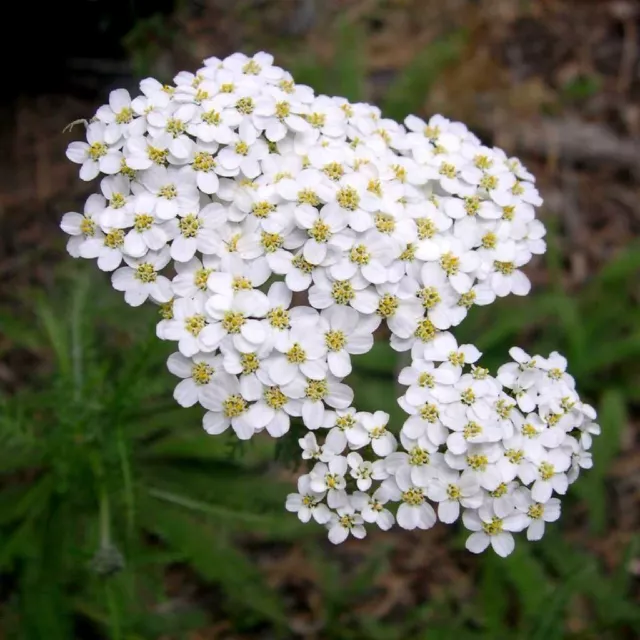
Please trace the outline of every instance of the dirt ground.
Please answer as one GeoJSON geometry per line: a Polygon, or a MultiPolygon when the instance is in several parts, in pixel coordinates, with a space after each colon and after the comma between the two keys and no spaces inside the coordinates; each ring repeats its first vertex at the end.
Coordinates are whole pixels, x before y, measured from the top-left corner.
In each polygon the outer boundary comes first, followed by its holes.
{"type": "MultiPolygon", "coordinates": [[[[154,73],[195,67],[202,57],[261,48],[273,51],[284,67],[302,51],[313,51],[319,60],[331,60],[336,51],[331,34],[338,19],[350,21],[364,29],[369,93],[372,100],[385,93],[395,76],[433,39],[453,30],[464,30],[467,40],[461,57],[447,67],[423,106],[423,113],[439,112],[467,123],[483,137],[517,155],[538,178],[545,201],[543,218],[559,227],[565,268],[564,285],[570,291],[577,290],[640,230],[640,1],[598,1],[426,0],[309,0],[276,0],[225,2],[203,0],[189,4],[171,19],[164,54],[148,63],[154,73]]],[[[55,95],[20,98],[5,108],[0,121],[0,278],[0,303],[10,302],[27,284],[49,284],[53,265],[66,258],[58,227],[61,214],[78,206],[88,188],[77,180],[77,168],[66,160],[64,150],[75,133],[62,133],[67,123],[92,113],[107,94],[92,99],[55,95]]],[[[371,535],[368,544],[346,544],[337,552],[346,566],[369,553],[372,545],[382,542],[392,547],[390,561],[392,568],[377,581],[375,595],[361,606],[363,611],[379,619],[395,610],[404,610],[435,596],[443,589],[455,589],[461,601],[474,589],[468,554],[447,550],[447,533],[439,527],[427,532],[371,535]]],[[[302,559],[302,549],[288,547],[282,551],[254,552],[273,586],[296,595],[294,626],[302,635],[312,633],[320,602],[314,572],[302,559]]],[[[617,559],[621,548],[630,537],[634,519],[620,514],[618,528],[597,541],[595,551],[611,566],[617,559]]],[[[630,447],[618,462],[616,474],[640,478],[640,455],[630,447]]],[[[11,386],[24,377],[17,358],[8,357],[0,367],[0,382],[11,386]]],[[[172,589],[189,591],[189,576],[178,570],[167,578],[172,589]]],[[[536,287],[548,282],[543,260],[527,270],[536,287]]],[[[224,638],[224,622],[199,634],[198,638],[224,638]]],[[[636,491],[635,503],[624,507],[638,510],[640,502],[636,491]]]]}

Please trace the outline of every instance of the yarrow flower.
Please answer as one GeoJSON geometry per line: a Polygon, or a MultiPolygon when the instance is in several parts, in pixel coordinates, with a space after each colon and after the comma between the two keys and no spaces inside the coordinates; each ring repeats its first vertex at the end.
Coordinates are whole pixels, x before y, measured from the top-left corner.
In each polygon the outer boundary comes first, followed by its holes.
{"type": "Polygon", "coordinates": [[[465,546],[475,554],[490,547],[501,557],[512,552],[519,531],[535,542],[560,515],[560,498],[592,462],[590,448],[600,430],[594,409],[581,401],[562,355],[530,355],[515,346],[495,377],[480,364],[481,353],[473,344],[459,344],[453,333],[473,305],[485,305],[510,294],[527,295],[531,285],[522,269],[533,256],[545,252],[544,227],[534,214],[542,202],[532,174],[498,148],[487,147],[463,125],[436,114],[426,121],[411,115],[402,124],[383,118],[377,107],[315,93],[274,64],[273,56],[263,53],[207,59],[197,73],[179,72],[170,86],[146,77],[134,98],[124,89],[115,90],[86,126],[86,141],[71,142],[66,153],[86,182],[104,175],[81,211],[65,213],[60,226],[69,237],[67,248],[73,258],[94,259],[132,307],[150,300],[161,308],[157,337],[176,343],[167,368],[179,378],[173,396],[182,407],[204,406],[203,428],[211,436],[231,431],[242,441],[264,431],[273,438],[288,437],[293,421],[309,430],[299,440],[300,458],[309,465],[284,508],[326,528],[331,543],[366,537],[365,527],[423,529],[460,520],[470,533],[465,546]],[[359,411],[351,405],[355,394],[344,380],[352,372],[352,357],[371,351],[380,325],[394,350],[408,353],[408,364],[399,371],[398,383],[406,389],[397,402],[407,418],[399,425],[384,411],[359,411]]]}

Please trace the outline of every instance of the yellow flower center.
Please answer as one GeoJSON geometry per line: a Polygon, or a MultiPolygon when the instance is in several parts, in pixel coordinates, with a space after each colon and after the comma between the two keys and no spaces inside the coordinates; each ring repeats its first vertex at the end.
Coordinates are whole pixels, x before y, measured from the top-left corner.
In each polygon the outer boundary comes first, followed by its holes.
{"type": "Polygon", "coordinates": [[[164,186],[159,189],[159,196],[164,198],[168,200],[172,200],[176,198],[178,194],[177,190],[174,184],[169,184],[164,186]]]}
{"type": "Polygon", "coordinates": [[[216,165],[216,161],[214,159],[212,153],[201,151],[196,153],[193,161],[193,170],[203,172],[208,172],[213,171],[216,165]]]}
{"type": "Polygon", "coordinates": [[[107,152],[108,148],[106,144],[102,142],[93,142],[89,147],[88,153],[90,158],[95,161],[104,156],[107,152]]]}
{"type": "Polygon", "coordinates": [[[87,236],[91,236],[95,235],[96,225],[91,219],[85,217],[80,224],[80,230],[83,235],[87,236]]]}
{"type": "Polygon", "coordinates": [[[482,433],[482,427],[478,424],[472,421],[466,424],[463,430],[463,436],[465,440],[467,440],[473,437],[476,437],[482,433]]]}
{"type": "Polygon", "coordinates": [[[116,114],[115,119],[116,124],[127,124],[131,122],[133,118],[133,111],[131,107],[124,107],[116,114]]]}
{"type": "Polygon", "coordinates": [[[323,167],[323,172],[332,180],[336,181],[340,179],[344,174],[344,168],[340,163],[336,162],[331,162],[323,167]]]}
{"type": "Polygon", "coordinates": [[[314,401],[320,401],[324,399],[328,393],[328,386],[326,380],[309,380],[306,387],[305,392],[306,397],[314,401]]]}
{"type": "Polygon", "coordinates": [[[486,455],[476,454],[471,454],[466,457],[466,461],[468,466],[473,470],[478,471],[484,471],[487,467],[489,461],[486,455]]]}
{"type": "Polygon", "coordinates": [[[539,466],[539,470],[540,476],[543,481],[547,481],[551,479],[555,475],[555,471],[554,466],[550,463],[546,462],[542,462],[539,466]]]}
{"type": "Polygon", "coordinates": [[[226,418],[234,418],[243,414],[247,409],[247,402],[239,395],[235,394],[228,397],[223,403],[223,412],[226,418]]]}
{"type": "Polygon", "coordinates": [[[439,416],[439,411],[436,405],[431,403],[425,403],[419,410],[420,417],[424,420],[430,423],[434,423],[438,420],[439,416]]]}
{"type": "Polygon", "coordinates": [[[422,504],[425,500],[424,493],[422,488],[415,487],[402,492],[401,497],[402,501],[412,506],[418,506],[422,504]]]}
{"type": "Polygon", "coordinates": [[[437,230],[435,223],[430,218],[425,217],[416,219],[418,238],[421,240],[430,239],[436,234],[437,230]]]}
{"type": "Polygon", "coordinates": [[[157,277],[157,273],[154,267],[149,263],[142,263],[138,265],[134,273],[134,277],[143,283],[152,283],[156,281],[157,277]]]}
{"type": "Polygon", "coordinates": [[[493,516],[492,521],[483,523],[482,526],[483,531],[488,535],[491,536],[497,535],[503,531],[503,520],[493,516]]]}
{"type": "Polygon", "coordinates": [[[105,236],[104,241],[104,245],[112,249],[116,249],[122,247],[124,243],[124,231],[121,229],[115,229],[108,232],[105,236]]]}
{"type": "Polygon", "coordinates": [[[451,276],[455,275],[459,272],[460,264],[460,259],[456,256],[451,253],[452,252],[447,252],[441,256],[440,261],[440,265],[447,275],[451,276]]]}
{"type": "Polygon", "coordinates": [[[332,286],[332,292],[331,294],[333,299],[337,304],[346,305],[355,298],[355,292],[350,282],[348,281],[335,281],[332,286]]]}
{"type": "Polygon", "coordinates": [[[210,274],[215,270],[211,268],[202,268],[197,270],[194,274],[194,285],[199,289],[206,292],[207,286],[208,278],[210,274]]]}
{"type": "Polygon", "coordinates": [[[196,237],[202,225],[202,221],[193,213],[190,213],[180,219],[178,224],[181,234],[186,238],[191,238],[196,237]]]}
{"type": "Polygon", "coordinates": [[[494,261],[494,266],[496,270],[504,275],[510,275],[515,271],[515,266],[513,262],[494,261]]]}
{"type": "Polygon", "coordinates": [[[312,273],[315,268],[315,265],[311,264],[304,258],[301,253],[293,258],[292,263],[292,267],[299,269],[303,273],[308,275],[312,273]]]}
{"type": "Polygon", "coordinates": [[[169,118],[166,125],[165,130],[171,135],[175,138],[185,133],[185,123],[179,119],[173,118],[169,118]]]}
{"type": "Polygon", "coordinates": [[[396,225],[395,219],[392,215],[388,214],[380,213],[375,214],[374,222],[377,230],[381,233],[387,234],[391,234],[395,231],[396,225]]]}
{"type": "Polygon", "coordinates": [[[420,290],[418,290],[416,294],[418,298],[422,300],[423,307],[426,309],[431,309],[435,307],[441,301],[441,297],[436,287],[430,286],[432,287],[426,287],[420,290]]]}
{"type": "Polygon", "coordinates": [[[274,328],[278,330],[284,330],[290,328],[290,319],[289,312],[281,307],[277,307],[270,310],[267,314],[267,319],[270,325],[274,328]]]}
{"type": "Polygon", "coordinates": [[[255,106],[253,99],[250,97],[243,97],[238,100],[235,105],[236,110],[245,115],[249,115],[253,113],[255,106]]]}
{"type": "Polygon", "coordinates": [[[336,196],[336,200],[341,207],[349,211],[353,211],[358,208],[360,200],[360,196],[355,188],[348,186],[339,190],[336,196]]]}
{"type": "Polygon", "coordinates": [[[255,353],[242,353],[240,360],[241,360],[242,372],[245,375],[253,374],[259,369],[260,363],[258,358],[255,353]]]}
{"type": "Polygon", "coordinates": [[[271,408],[277,411],[280,410],[287,404],[288,400],[287,396],[282,392],[278,386],[273,386],[265,389],[263,396],[266,404],[271,408]]]}
{"type": "Polygon", "coordinates": [[[205,316],[201,314],[198,314],[185,319],[185,328],[189,333],[195,337],[198,336],[206,324],[205,316]]]}
{"type": "Polygon", "coordinates": [[[387,293],[381,297],[377,308],[376,313],[383,318],[388,318],[393,316],[396,312],[399,306],[399,299],[395,296],[391,294],[387,293]]]}
{"type": "Polygon", "coordinates": [[[434,339],[436,332],[436,328],[430,320],[425,318],[418,323],[418,326],[414,334],[416,338],[423,342],[428,342],[434,339]]]}
{"type": "Polygon", "coordinates": [[[336,352],[342,350],[346,344],[347,339],[345,335],[342,331],[336,330],[330,330],[325,333],[325,343],[329,351],[336,352]]]}
{"type": "Polygon", "coordinates": [[[420,466],[429,464],[430,460],[430,455],[428,451],[417,446],[412,448],[409,452],[409,464],[413,466],[420,466]]]}
{"type": "Polygon", "coordinates": [[[535,519],[539,519],[543,517],[544,511],[544,505],[539,503],[535,503],[528,508],[527,514],[530,518],[535,519]]]}
{"type": "Polygon", "coordinates": [[[195,383],[200,386],[207,384],[210,380],[214,373],[214,368],[210,365],[204,362],[200,362],[195,364],[192,368],[192,377],[195,383]]]}
{"type": "Polygon", "coordinates": [[[363,243],[352,248],[349,255],[350,261],[361,266],[369,264],[371,257],[369,252],[367,248],[363,243]]]}
{"type": "Polygon", "coordinates": [[[222,322],[222,326],[228,333],[235,334],[239,333],[242,327],[245,323],[246,319],[243,314],[239,312],[228,311],[224,314],[222,322]]]}
{"type": "Polygon", "coordinates": [[[162,165],[166,164],[168,155],[168,150],[155,147],[149,146],[147,150],[148,156],[151,161],[158,165],[162,165]]]}

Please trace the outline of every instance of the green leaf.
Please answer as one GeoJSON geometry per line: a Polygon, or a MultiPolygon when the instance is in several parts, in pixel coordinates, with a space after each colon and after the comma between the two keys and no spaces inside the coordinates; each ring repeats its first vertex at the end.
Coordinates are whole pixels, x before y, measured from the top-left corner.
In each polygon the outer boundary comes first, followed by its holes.
{"type": "Polygon", "coordinates": [[[140,500],[139,509],[141,518],[147,528],[159,536],[172,548],[181,551],[197,573],[203,578],[220,586],[224,595],[236,606],[255,613],[261,618],[282,625],[286,620],[282,603],[273,590],[267,587],[262,576],[253,563],[232,545],[228,536],[221,527],[205,524],[180,508],[167,505],[160,510],[157,506],[157,502],[140,500]]]}
{"type": "Polygon", "coordinates": [[[533,554],[529,546],[517,545],[514,551],[504,562],[503,570],[506,581],[513,586],[518,596],[519,602],[525,621],[531,623],[539,616],[540,608],[551,590],[551,585],[543,567],[533,554]]]}
{"type": "Polygon", "coordinates": [[[482,558],[482,573],[479,596],[481,601],[480,612],[485,625],[485,630],[487,639],[503,637],[506,633],[505,625],[508,605],[507,588],[504,578],[504,568],[501,560],[493,554],[488,554],[482,558]]]}
{"type": "MultiPolygon", "coordinates": [[[[213,516],[216,522],[230,529],[252,531],[267,534],[271,537],[289,537],[303,534],[307,532],[294,517],[287,517],[283,510],[275,514],[263,514],[193,499],[187,496],[155,488],[148,488],[147,491],[149,495],[166,504],[176,505],[193,512],[207,516],[213,516]]],[[[241,501],[235,501],[235,504],[241,503],[241,501]]]]}
{"type": "Polygon", "coordinates": [[[604,392],[600,405],[598,420],[602,431],[601,435],[594,437],[594,442],[592,450],[594,462],[593,468],[586,471],[575,485],[576,492],[587,504],[590,517],[590,525],[593,531],[598,533],[606,530],[608,506],[605,477],[612,463],[620,448],[621,434],[627,423],[627,410],[625,398],[618,390],[610,389],[604,392]]]}

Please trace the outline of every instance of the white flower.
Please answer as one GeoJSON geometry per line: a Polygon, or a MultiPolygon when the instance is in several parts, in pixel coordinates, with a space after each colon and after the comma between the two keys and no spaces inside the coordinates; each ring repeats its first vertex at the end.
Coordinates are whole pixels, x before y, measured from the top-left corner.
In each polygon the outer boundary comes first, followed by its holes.
{"type": "Polygon", "coordinates": [[[304,398],[302,408],[302,414],[303,420],[306,426],[311,429],[319,428],[323,424],[325,412],[324,403],[336,409],[345,409],[352,403],[354,395],[352,390],[347,385],[339,383],[337,379],[330,375],[320,380],[308,379],[304,388],[304,398]]]}
{"type": "Polygon", "coordinates": [[[93,180],[101,172],[109,175],[118,173],[120,170],[122,154],[117,148],[108,143],[105,138],[106,126],[100,122],[94,122],[86,128],[87,142],[71,142],[67,149],[66,155],[73,162],[82,165],[80,171],[80,179],[87,181],[93,180]]]}
{"type": "Polygon", "coordinates": [[[167,365],[180,378],[173,394],[180,406],[205,406],[204,428],[213,435],[231,429],[243,441],[260,432],[279,438],[291,431],[291,417],[299,418],[307,434],[299,440],[301,458],[318,462],[287,500],[286,509],[326,525],[332,542],[365,535],[364,521],[389,529],[396,519],[404,529],[429,528],[436,522],[433,500],[443,523],[460,517],[473,532],[466,545],[476,553],[491,544],[503,556],[513,549],[512,531],[527,529],[530,540],[541,537],[543,523],[559,516],[558,498],[593,460],[588,450],[599,431],[594,410],[581,402],[564,358],[555,352],[546,358],[511,349],[514,362],[500,368],[497,379],[477,363],[481,353],[472,344],[460,344],[447,330],[460,324],[472,306],[489,304],[510,293],[525,295],[531,286],[520,268],[545,250],[544,227],[534,214],[541,201],[532,176],[516,159],[483,144],[464,125],[436,115],[425,121],[410,115],[403,126],[382,116],[380,108],[339,97],[319,96],[274,64],[270,54],[209,57],[199,70],[177,73],[171,86],[146,77],[140,84],[140,97],[114,90],[87,127],[87,142],[72,143],[67,151],[85,180],[100,176],[99,193],[87,199],[83,214],[68,212],[61,221],[71,255],[97,259],[99,269],[113,272],[112,283],[133,306],[149,298],[161,311],[155,335],[178,344],[167,365]],[[397,378],[408,389],[397,401],[407,416],[396,443],[385,412],[359,412],[352,406],[354,391],[340,380],[351,373],[351,356],[370,352],[382,321],[381,339],[409,357],[397,378]],[[171,283],[160,271],[167,265],[172,274],[171,283]]]}
{"type": "Polygon", "coordinates": [[[544,453],[538,464],[530,463],[522,470],[521,475],[525,484],[533,483],[531,490],[532,498],[538,502],[545,503],[551,498],[553,492],[565,494],[568,487],[567,471],[572,463],[568,454],[556,449],[544,453]]]}
{"type": "Polygon", "coordinates": [[[199,115],[190,121],[187,130],[204,143],[210,143],[229,144],[234,138],[233,131],[242,121],[242,116],[233,106],[233,97],[228,94],[218,94],[202,102],[199,115]]]}
{"type": "Polygon", "coordinates": [[[493,266],[495,270],[490,277],[491,286],[496,295],[500,297],[506,296],[510,293],[521,296],[527,295],[531,288],[531,284],[526,275],[516,267],[521,266],[529,261],[529,255],[524,253],[518,253],[512,261],[494,261],[493,266]]]}
{"type": "Polygon", "coordinates": [[[131,203],[130,192],[130,180],[126,177],[122,175],[114,175],[103,178],[100,183],[100,190],[108,202],[108,206],[99,214],[99,223],[104,228],[131,226],[122,223],[126,217],[131,203]]]}
{"type": "Polygon", "coordinates": [[[489,491],[496,490],[502,481],[502,477],[498,469],[495,464],[499,459],[501,455],[501,447],[496,444],[479,444],[475,445],[470,445],[465,455],[455,455],[447,451],[445,454],[445,460],[451,468],[463,471],[463,478],[469,478],[478,482],[480,486],[489,491]]]}
{"type": "Polygon", "coordinates": [[[396,449],[397,443],[395,436],[387,430],[386,426],[390,418],[389,414],[382,411],[377,411],[373,414],[366,412],[360,412],[358,415],[358,422],[355,428],[350,431],[347,435],[347,439],[352,446],[359,448],[369,444],[377,455],[382,457],[387,456],[396,449]]]}
{"type": "Polygon", "coordinates": [[[338,281],[331,281],[327,275],[321,270],[314,272],[314,284],[309,290],[309,302],[315,309],[324,309],[333,305],[349,305],[361,313],[367,315],[373,313],[378,305],[378,296],[373,288],[363,279],[356,277],[350,280],[338,281]]]}
{"type": "MultiPolygon", "coordinates": [[[[436,514],[431,505],[427,502],[424,488],[414,485],[406,475],[398,474],[395,479],[398,497],[402,502],[397,511],[396,518],[399,526],[405,529],[411,530],[416,528],[423,529],[429,529],[436,523],[437,519],[436,514]]],[[[386,480],[387,488],[392,486],[389,480],[386,480]]]]}
{"type": "Polygon", "coordinates": [[[383,490],[377,489],[372,496],[362,492],[356,492],[350,496],[351,502],[355,509],[361,512],[362,519],[368,523],[375,523],[384,531],[388,530],[393,526],[395,519],[393,514],[383,506],[388,503],[389,499],[383,490]]]}
{"type": "MultiPolygon", "coordinates": [[[[210,351],[216,350],[227,336],[231,336],[234,347],[243,353],[248,353],[253,351],[264,342],[266,335],[264,327],[259,320],[250,318],[251,315],[261,317],[266,314],[266,303],[261,302],[259,297],[254,295],[262,292],[242,290],[232,297],[217,296],[219,305],[210,303],[215,300],[216,296],[211,297],[205,305],[205,311],[214,321],[204,328],[200,337],[201,344],[205,350],[210,351]]],[[[209,280],[218,274],[214,273],[209,276],[209,280]]]]}
{"type": "Polygon", "coordinates": [[[334,509],[347,504],[348,500],[345,490],[346,484],[345,476],[348,469],[348,465],[346,457],[340,456],[334,456],[327,464],[320,462],[316,463],[310,474],[310,482],[311,489],[317,492],[327,492],[327,502],[330,508],[334,509]]]}
{"type": "Polygon", "coordinates": [[[440,414],[442,407],[434,397],[430,395],[425,402],[417,406],[410,405],[401,398],[399,402],[404,411],[411,415],[405,422],[402,428],[402,432],[407,436],[415,440],[425,436],[429,442],[436,446],[444,444],[449,433],[440,420],[440,414]]]}
{"type": "Polygon", "coordinates": [[[442,454],[437,452],[437,447],[426,441],[422,447],[420,442],[408,439],[401,434],[402,445],[408,452],[400,451],[394,452],[386,456],[383,462],[387,472],[392,475],[407,477],[406,481],[418,486],[427,487],[438,474],[438,470],[442,464],[442,454]]]}
{"type": "Polygon", "coordinates": [[[206,347],[200,340],[201,331],[208,325],[208,320],[204,311],[204,304],[202,298],[181,298],[174,301],[173,308],[173,319],[165,322],[162,335],[162,339],[177,341],[180,353],[185,357],[190,358],[200,351],[206,351],[206,347]]]}
{"type": "Polygon", "coordinates": [[[149,192],[155,198],[155,214],[162,220],[169,220],[179,215],[184,215],[199,211],[199,200],[197,188],[192,175],[174,168],[166,168],[162,166],[153,166],[140,175],[139,182],[132,185],[135,194],[149,192]]]}
{"type": "Polygon", "coordinates": [[[149,250],[158,251],[164,247],[173,235],[172,230],[154,214],[156,202],[151,194],[141,193],[134,198],[128,211],[124,214],[120,224],[114,225],[123,228],[131,228],[127,233],[124,239],[124,250],[130,257],[143,257],[149,250]]]}
{"type": "Polygon", "coordinates": [[[560,504],[560,500],[556,498],[551,498],[545,503],[536,502],[532,498],[529,489],[522,487],[515,492],[514,499],[515,505],[518,511],[522,512],[528,519],[527,538],[530,541],[540,540],[544,534],[546,522],[553,522],[559,519],[561,510],[560,504]]]}
{"type": "Polygon", "coordinates": [[[182,161],[187,159],[193,154],[194,142],[186,135],[189,122],[195,114],[195,108],[191,105],[174,102],[162,110],[154,110],[147,115],[150,135],[155,138],[165,135],[169,137],[168,150],[174,157],[182,161]]]}
{"type": "Polygon", "coordinates": [[[177,262],[187,262],[193,258],[197,251],[205,255],[214,254],[216,247],[216,236],[214,230],[224,224],[224,219],[219,216],[216,205],[211,204],[196,212],[188,213],[177,220],[175,236],[171,246],[171,256],[177,262]]]}
{"type": "Polygon", "coordinates": [[[105,234],[95,232],[92,236],[87,238],[78,248],[81,258],[98,258],[98,267],[103,271],[112,271],[119,267],[123,257],[122,253],[124,248],[124,232],[120,229],[107,229],[105,234]]]}
{"type": "Polygon", "coordinates": [[[217,257],[209,256],[203,256],[202,261],[195,257],[188,262],[180,263],[176,263],[175,268],[177,274],[172,281],[172,287],[175,295],[181,297],[199,297],[205,300],[208,296],[207,292],[208,288],[207,284],[209,275],[216,270],[219,261],[217,257]]]}
{"type": "Polygon", "coordinates": [[[466,246],[459,239],[451,237],[443,237],[432,240],[425,240],[420,243],[416,252],[417,258],[429,261],[436,261],[442,271],[447,277],[454,290],[460,294],[469,292],[473,284],[473,279],[472,275],[479,265],[479,259],[477,253],[466,246]]]}
{"type": "Polygon", "coordinates": [[[248,416],[248,402],[241,396],[239,380],[235,377],[222,372],[216,379],[216,384],[207,386],[203,391],[200,397],[200,402],[208,410],[203,419],[203,426],[206,432],[212,435],[216,435],[224,432],[231,426],[237,437],[242,440],[248,440],[253,436],[255,429],[248,416]]]}
{"type": "Polygon", "coordinates": [[[281,352],[270,360],[269,375],[276,384],[285,385],[291,383],[298,376],[301,380],[304,376],[316,380],[321,380],[325,378],[327,368],[325,356],[326,350],[322,334],[318,330],[317,318],[310,318],[304,317],[292,325],[288,336],[280,341],[276,348],[281,352]]]}
{"type": "Polygon", "coordinates": [[[109,93],[109,104],[101,106],[97,111],[96,116],[98,120],[106,124],[104,136],[105,140],[108,144],[113,144],[119,141],[121,137],[139,136],[144,135],[146,127],[145,118],[136,118],[129,92],[125,89],[117,89],[109,93]]]}
{"type": "Polygon", "coordinates": [[[157,302],[168,302],[172,297],[172,290],[170,281],[158,272],[166,266],[170,259],[169,250],[166,246],[161,252],[149,252],[142,258],[136,258],[124,257],[128,266],[117,269],[112,276],[112,285],[116,290],[125,292],[125,301],[132,306],[138,306],[145,302],[149,296],[157,302]]]}
{"type": "Polygon", "coordinates": [[[331,373],[338,377],[344,377],[350,374],[352,369],[351,365],[350,354],[362,354],[368,352],[373,345],[373,331],[377,325],[377,320],[374,315],[367,318],[362,317],[355,309],[348,307],[334,306],[322,311],[320,326],[326,345],[328,366],[331,373]]]}
{"type": "Polygon", "coordinates": [[[167,365],[169,371],[182,379],[174,391],[174,397],[179,404],[184,407],[189,407],[199,402],[204,389],[215,383],[217,374],[221,371],[221,357],[211,354],[197,354],[190,358],[186,357],[181,353],[174,353],[168,358],[167,365]]]}
{"type": "Polygon", "coordinates": [[[515,491],[519,486],[517,482],[501,482],[495,490],[489,491],[485,494],[484,501],[485,506],[490,507],[495,516],[503,518],[513,513],[515,506],[515,491]]]}
{"type": "Polygon", "coordinates": [[[256,178],[260,173],[260,168],[259,161],[263,160],[269,153],[268,147],[265,141],[258,138],[256,130],[252,126],[244,127],[241,126],[238,134],[234,133],[231,144],[220,151],[217,158],[221,166],[226,170],[235,175],[240,171],[248,178],[256,178]]]}
{"type": "Polygon", "coordinates": [[[454,522],[458,519],[461,506],[470,509],[476,509],[482,505],[483,497],[479,486],[476,480],[470,477],[462,478],[458,472],[445,468],[440,468],[426,487],[426,492],[429,499],[438,503],[438,517],[440,521],[449,524],[454,522]]]}
{"type": "Polygon", "coordinates": [[[311,479],[309,474],[300,476],[297,483],[298,493],[288,494],[285,507],[287,511],[297,513],[298,517],[300,521],[306,523],[312,518],[319,524],[326,524],[331,519],[331,513],[327,506],[322,502],[324,496],[324,492],[316,492],[311,489],[311,479]]]}
{"type": "Polygon", "coordinates": [[[359,490],[366,491],[371,487],[372,483],[373,468],[372,463],[363,459],[361,455],[355,452],[350,452],[347,457],[347,462],[350,468],[350,476],[355,479],[359,490]]]}
{"type": "Polygon", "coordinates": [[[283,139],[289,131],[297,133],[304,133],[310,131],[311,125],[303,118],[307,110],[303,103],[291,98],[283,91],[274,87],[265,88],[267,95],[256,101],[252,121],[258,130],[264,131],[267,139],[273,142],[277,142],[283,139]]]}
{"type": "Polygon", "coordinates": [[[83,214],[72,212],[65,213],[60,224],[61,229],[70,236],[66,246],[67,250],[72,257],[97,257],[104,240],[104,234],[99,227],[97,217],[104,209],[105,200],[100,194],[91,194],[85,204],[83,214]],[[89,244],[96,248],[88,252],[84,249],[85,243],[93,238],[94,242],[89,244]]]}
{"type": "Polygon", "coordinates": [[[363,525],[363,517],[355,512],[354,508],[349,502],[337,508],[337,514],[332,515],[329,525],[329,540],[334,544],[339,544],[345,541],[350,534],[356,538],[361,539],[366,536],[366,531],[363,525]]]}
{"type": "Polygon", "coordinates": [[[335,457],[337,452],[335,452],[329,447],[328,447],[326,442],[322,445],[318,444],[315,434],[309,431],[304,437],[298,440],[298,442],[302,450],[301,456],[303,460],[313,459],[322,462],[328,462],[335,457]]]}
{"type": "Polygon", "coordinates": [[[526,517],[522,515],[512,515],[501,519],[494,515],[491,510],[482,507],[478,510],[466,510],[463,514],[463,522],[465,527],[473,532],[466,541],[466,548],[473,553],[482,553],[490,544],[498,556],[506,557],[513,551],[515,543],[511,532],[521,531],[526,525],[526,517]]]}
{"type": "Polygon", "coordinates": [[[481,357],[481,352],[473,345],[468,344],[458,346],[456,339],[452,334],[447,332],[438,334],[430,344],[425,347],[424,354],[424,359],[429,361],[440,362],[447,362],[457,371],[461,373],[464,365],[469,365],[474,363],[481,357]]]}
{"type": "Polygon", "coordinates": [[[325,261],[329,252],[333,250],[333,255],[337,255],[340,249],[346,248],[350,241],[349,236],[342,232],[347,226],[347,218],[341,211],[322,208],[320,212],[310,205],[304,205],[295,208],[295,218],[299,226],[306,230],[308,237],[303,248],[303,257],[312,264],[319,265],[325,261]]]}

